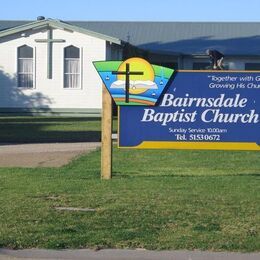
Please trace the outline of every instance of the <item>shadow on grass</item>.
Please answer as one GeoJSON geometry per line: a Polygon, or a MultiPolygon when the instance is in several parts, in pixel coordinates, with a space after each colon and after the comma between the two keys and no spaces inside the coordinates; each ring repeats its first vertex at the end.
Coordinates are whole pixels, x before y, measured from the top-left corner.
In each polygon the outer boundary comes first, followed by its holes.
{"type": "Polygon", "coordinates": [[[57,131],[45,132],[37,131],[37,134],[30,136],[25,137],[21,136],[12,136],[11,138],[2,136],[0,138],[0,143],[18,144],[39,143],[57,143],[62,142],[66,143],[75,142],[100,142],[101,140],[101,132],[99,131],[73,131],[67,132],[57,131]]]}
{"type": "Polygon", "coordinates": [[[182,178],[192,178],[196,177],[200,178],[209,177],[224,177],[222,176],[229,177],[245,177],[243,176],[250,177],[248,176],[260,178],[260,171],[257,175],[257,173],[253,174],[238,174],[212,174],[208,175],[204,174],[176,174],[172,173],[166,174],[148,174],[136,173],[122,174],[119,172],[113,172],[112,174],[114,178],[120,179],[121,178],[127,179],[134,178],[177,178],[175,177],[182,178]]]}
{"type": "Polygon", "coordinates": [[[15,123],[13,124],[22,123],[26,124],[45,123],[55,122],[59,123],[63,122],[67,123],[72,122],[86,122],[101,121],[100,117],[54,117],[56,116],[50,117],[40,117],[24,116],[22,117],[0,117],[0,124],[3,123],[15,123]]]}
{"type": "Polygon", "coordinates": [[[13,118],[0,118],[0,143],[36,143],[69,142],[100,142],[101,138],[100,122],[100,118],[64,118],[60,117],[58,118],[46,117],[48,118],[40,117],[15,117],[13,118]]]}

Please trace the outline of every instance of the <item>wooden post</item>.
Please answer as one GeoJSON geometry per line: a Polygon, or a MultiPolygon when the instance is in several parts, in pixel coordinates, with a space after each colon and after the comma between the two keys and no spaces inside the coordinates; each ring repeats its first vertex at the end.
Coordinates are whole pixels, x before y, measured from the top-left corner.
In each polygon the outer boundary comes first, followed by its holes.
{"type": "Polygon", "coordinates": [[[112,99],[109,93],[104,85],[103,84],[102,91],[102,132],[101,136],[102,140],[101,149],[101,179],[111,179],[112,177],[112,99]]]}

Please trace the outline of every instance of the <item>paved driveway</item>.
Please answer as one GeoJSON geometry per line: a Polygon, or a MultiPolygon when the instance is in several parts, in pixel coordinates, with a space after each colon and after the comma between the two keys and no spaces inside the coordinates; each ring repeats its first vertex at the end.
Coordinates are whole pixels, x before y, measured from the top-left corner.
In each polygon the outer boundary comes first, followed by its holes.
{"type": "Polygon", "coordinates": [[[216,252],[212,252],[204,251],[206,252],[196,251],[187,251],[183,250],[177,251],[160,251],[138,250],[130,250],[108,249],[96,251],[91,250],[87,249],[75,250],[38,250],[34,249],[20,250],[10,250],[0,249],[0,260],[9,259],[25,259],[29,260],[36,259],[40,260],[49,259],[54,259],[89,260],[260,260],[260,253],[249,253],[245,254],[239,253],[216,252]]]}
{"type": "Polygon", "coordinates": [[[93,151],[100,147],[101,143],[91,142],[86,143],[62,143],[28,144],[24,144],[10,145],[4,144],[0,145],[0,167],[58,167],[62,166],[66,164],[72,159],[83,153],[85,153],[93,151]]]}

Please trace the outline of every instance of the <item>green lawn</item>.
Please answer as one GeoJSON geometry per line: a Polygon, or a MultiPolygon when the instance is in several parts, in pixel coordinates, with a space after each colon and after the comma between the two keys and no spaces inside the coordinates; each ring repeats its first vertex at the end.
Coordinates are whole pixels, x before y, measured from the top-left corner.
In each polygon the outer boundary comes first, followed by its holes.
{"type": "Polygon", "coordinates": [[[93,141],[100,141],[101,131],[101,118],[87,118],[85,117],[81,118],[55,117],[31,117],[0,117],[0,143],[33,143],[56,142],[70,142],[93,141]]]}
{"type": "Polygon", "coordinates": [[[259,152],[248,152],[149,150],[120,150],[114,148],[114,177],[112,181],[100,181],[100,151],[85,155],[75,160],[65,167],[59,168],[40,168],[34,169],[0,168],[0,247],[21,248],[37,247],[42,248],[141,248],[152,249],[189,249],[241,251],[260,251],[259,229],[260,217],[259,211],[260,199],[259,185],[260,169],[259,152]],[[92,208],[97,212],[67,212],[54,210],[57,206],[92,208]]]}

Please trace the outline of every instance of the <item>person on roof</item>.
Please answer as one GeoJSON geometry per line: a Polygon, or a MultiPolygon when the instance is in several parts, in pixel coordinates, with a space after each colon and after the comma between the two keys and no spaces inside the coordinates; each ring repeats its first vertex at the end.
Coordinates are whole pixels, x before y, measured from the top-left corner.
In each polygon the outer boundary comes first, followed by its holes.
{"type": "Polygon", "coordinates": [[[216,70],[223,70],[223,63],[224,55],[218,51],[216,50],[212,50],[208,49],[207,51],[206,49],[206,54],[209,55],[209,56],[211,60],[213,69],[216,70]]]}

